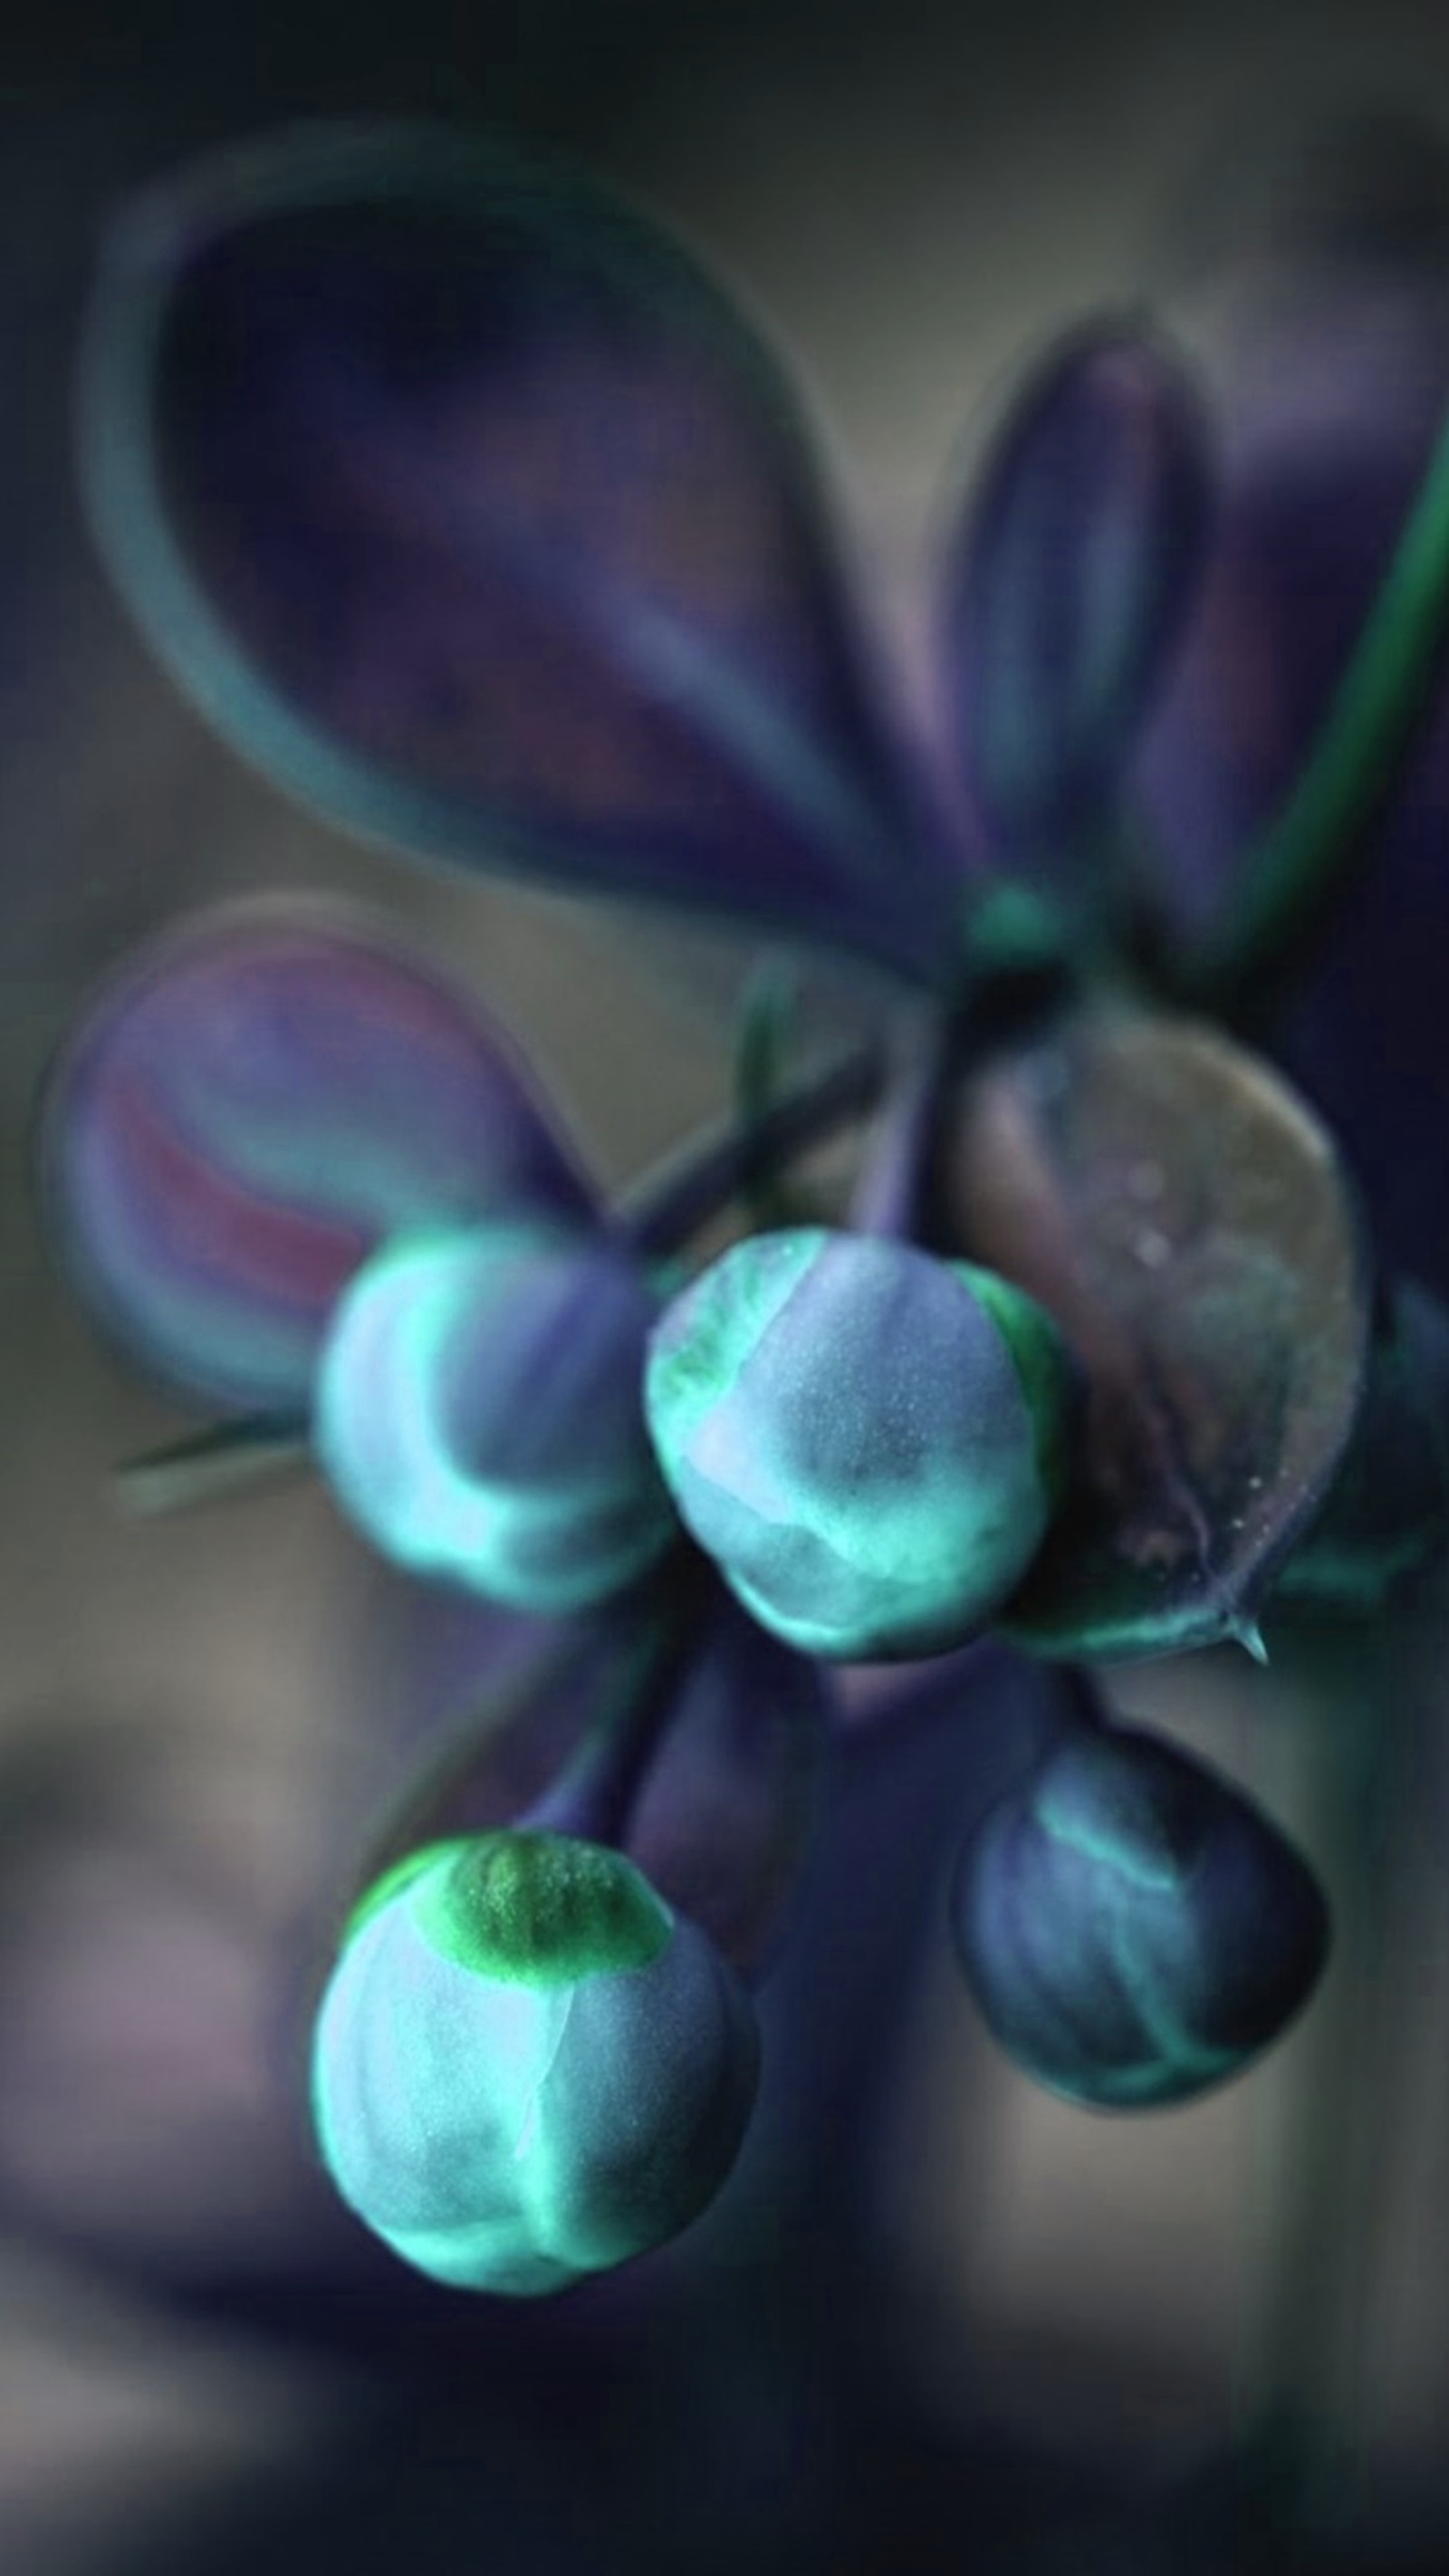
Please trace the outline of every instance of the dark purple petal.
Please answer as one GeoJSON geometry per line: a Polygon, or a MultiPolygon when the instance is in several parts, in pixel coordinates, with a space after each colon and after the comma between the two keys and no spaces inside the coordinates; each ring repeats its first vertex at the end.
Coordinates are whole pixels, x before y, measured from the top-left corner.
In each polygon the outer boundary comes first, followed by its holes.
{"type": "Polygon", "coordinates": [[[938,1180],[943,1241],[1026,1288],[1056,1321],[1086,1374],[1085,1418],[1072,1489],[1005,1620],[1011,1633],[1042,1652],[1127,1658],[1179,1651],[1233,1635],[1254,1643],[1255,1606],[1329,1490],[1356,1421],[1367,1355],[1371,1292],[1356,1215],[1329,1138],[1293,1094],[1258,1060],[1205,1026],[1117,1008],[1082,1012],[1044,1039],[1003,1054],[968,1089],[945,1145],[938,1180]]]}
{"type": "Polygon", "coordinates": [[[1005,845],[1079,884],[1101,853],[1117,776],[1178,639],[1202,560],[1209,519],[1210,479],[1203,425],[1189,384],[1167,349],[1133,325],[1098,323],[1074,333],[1037,365],[1009,413],[948,552],[944,640],[948,677],[971,782],[990,825],[1005,845]]]}
{"type": "Polygon", "coordinates": [[[38,1157],[44,1206],[64,1273],[123,1352],[184,1394],[229,1408],[307,1412],[314,1361],[337,1296],[381,1241],[418,1226],[520,1213],[588,1220],[588,1188],[528,1087],[513,1054],[476,1005],[375,927],[343,910],[276,905],[218,910],[181,923],[127,962],[99,993],[63,1048],[43,1106],[38,1157]]]}
{"type": "Polygon", "coordinates": [[[84,369],[85,460],[94,519],[113,572],[153,645],[213,724],[281,783],[351,828],[466,864],[736,915],[861,951],[917,980],[934,981],[955,941],[955,874],[905,819],[822,522],[808,450],[775,363],[710,278],[657,228],[604,195],[453,130],[301,128],[217,158],[146,196],[115,226],[93,308],[84,369]]]}

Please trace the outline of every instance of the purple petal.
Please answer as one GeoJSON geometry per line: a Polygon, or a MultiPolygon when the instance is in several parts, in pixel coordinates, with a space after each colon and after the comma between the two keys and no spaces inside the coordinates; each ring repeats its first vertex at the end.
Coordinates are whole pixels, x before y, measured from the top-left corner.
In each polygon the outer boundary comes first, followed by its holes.
{"type": "Polygon", "coordinates": [[[1168,352],[1133,326],[1094,324],[1058,344],[1034,370],[1008,416],[947,556],[945,650],[967,765],[981,808],[1003,842],[1071,880],[1092,864],[1120,767],[1175,645],[1201,562],[1208,523],[1209,471],[1202,426],[1192,391],[1168,352]]]}
{"type": "Polygon", "coordinates": [[[791,396],[753,334],[708,277],[655,227],[607,198],[455,132],[303,128],[219,157],[145,197],[114,230],[92,315],[84,372],[85,448],[93,515],[113,572],[151,642],[212,723],[282,784],[351,828],[467,864],[759,920],[864,952],[918,980],[934,981],[957,927],[954,870],[906,824],[837,578],[791,396]]]}
{"type": "Polygon", "coordinates": [[[187,1396],[230,1408],[306,1412],[315,1358],[336,1299],[362,1261],[382,1240],[417,1225],[525,1212],[588,1219],[588,1188],[536,1103],[511,1052],[474,1004],[392,942],[343,911],[274,906],[207,912],[171,930],[121,967],[70,1036],[52,1076],[40,1130],[40,1169],[45,1208],[64,1272],[123,1353],[187,1396]]]}

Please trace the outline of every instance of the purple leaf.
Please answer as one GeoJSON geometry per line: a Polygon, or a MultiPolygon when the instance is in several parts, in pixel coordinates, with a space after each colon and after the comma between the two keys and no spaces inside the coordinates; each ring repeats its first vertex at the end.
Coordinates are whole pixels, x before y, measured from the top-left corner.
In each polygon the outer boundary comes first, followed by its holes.
{"type": "MultiPolygon", "coordinates": [[[[1449,155],[1442,136],[1407,119],[1364,116],[1327,126],[1240,178],[1236,199],[1203,244],[1199,304],[1221,449],[1220,504],[1206,577],[1173,677],[1143,743],[1137,785],[1170,866],[1163,883],[1180,940],[1220,931],[1252,873],[1258,841],[1286,801],[1324,725],[1417,498],[1449,405],[1449,155]]],[[[1442,1138],[1449,1111],[1449,1054],[1443,1044],[1443,994],[1449,963],[1449,878],[1443,863],[1443,818],[1449,791],[1449,703],[1442,670],[1431,675],[1427,718],[1324,933],[1301,959],[1299,988],[1273,1026],[1274,1051],[1330,1123],[1362,1175],[1383,1259],[1449,1292],[1449,1196],[1442,1187],[1442,1138]]]]}
{"type": "Polygon", "coordinates": [[[703,269],[653,225],[606,196],[455,131],[401,127],[298,129],[214,159],[147,195],[114,227],[91,315],[82,382],[85,462],[95,525],[112,570],[150,641],[213,724],[279,782],[349,828],[461,863],[744,918],[862,952],[918,981],[935,981],[954,945],[959,896],[953,866],[910,828],[836,573],[793,400],[766,351],[703,269]]]}
{"type": "Polygon", "coordinates": [[[1133,325],[1097,323],[1069,334],[1033,370],[1003,425],[947,555],[944,648],[967,765],[982,808],[1002,843],[1072,881],[1099,856],[1118,774],[1176,642],[1203,557],[1211,489],[1204,433],[1192,392],[1170,354],[1133,325]]]}
{"type": "Polygon", "coordinates": [[[1326,1495],[1354,1426],[1366,1365],[1371,1293],[1357,1219],[1330,1141],[1294,1095],[1260,1062],[1208,1027],[1121,1009],[1097,1009],[996,1060],[966,1093],[936,1176],[945,1246],[993,1267],[1033,1295],[1056,1321],[1086,1372],[1086,1407],[1074,1487],[1003,1624],[1023,1643],[1050,1654],[1126,1658],[1181,1651],[1235,1635],[1255,1645],[1255,1606],[1326,1495]]]}
{"type": "Polygon", "coordinates": [[[231,1408],[307,1413],[314,1364],[334,1302],[364,1259],[382,1240],[417,1226],[525,1213],[587,1221],[594,1211],[587,1186],[532,1094],[511,1051],[474,1003],[374,927],[342,908],[273,905],[208,911],[173,928],[125,963],[74,1028],[53,1071],[40,1122],[39,1169],[44,1209],[65,1275],[124,1354],[188,1397],[231,1408]]]}

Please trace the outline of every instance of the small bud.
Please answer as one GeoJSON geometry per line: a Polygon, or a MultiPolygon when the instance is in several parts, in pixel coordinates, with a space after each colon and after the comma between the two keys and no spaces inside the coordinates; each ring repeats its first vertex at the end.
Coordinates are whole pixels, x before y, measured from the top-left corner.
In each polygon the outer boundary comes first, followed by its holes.
{"type": "Polygon", "coordinates": [[[385,1876],[358,1908],[316,2021],[313,2110],[322,2154],[344,2201],[405,2260],[446,2284],[520,2296],[550,2292],[662,2243],[697,2217],[724,2181],[739,2147],[756,2088],[759,2042],[745,1993],[702,1932],[667,1906],[619,1852],[549,1833],[482,1834],[418,1851],[385,1876]]]}
{"type": "Polygon", "coordinates": [[[668,1545],[677,1525],[643,1425],[640,1396],[645,1340],[657,1306],[645,1278],[626,1251],[599,1235],[537,1225],[499,1225],[474,1232],[407,1239],[380,1252],[359,1272],[340,1304],[318,1368],[315,1429],[318,1458],[341,1505],[384,1555],[416,1572],[445,1577],[518,1609],[562,1614],[600,1602],[642,1572],[668,1545]]]}
{"type": "Polygon", "coordinates": [[[734,1247],[668,1308],[651,1339],[645,1398],[654,1443],[683,1518],[751,1613],[785,1641],[817,1656],[870,1660],[943,1652],[970,1636],[1014,1589],[1042,1540],[1061,1488],[1068,1367],[1055,1327],[1035,1303],[993,1275],[888,1240],[801,1229],[754,1237],[734,1247]]]}
{"type": "Polygon", "coordinates": [[[995,1807],[961,1853],[952,1894],[952,1929],[968,1981],[994,2034],[1028,2074],[1070,2099],[1099,2108],[1151,2107],[1181,2101],[1233,2075],[1278,2035],[1310,1994],[1326,1958],[1330,1927],[1325,1901],[1306,1863],[1262,1814],[1233,1788],[1163,1741],[1137,1731],[1104,1728],[1061,1741],[1030,1778],[995,1807]]]}

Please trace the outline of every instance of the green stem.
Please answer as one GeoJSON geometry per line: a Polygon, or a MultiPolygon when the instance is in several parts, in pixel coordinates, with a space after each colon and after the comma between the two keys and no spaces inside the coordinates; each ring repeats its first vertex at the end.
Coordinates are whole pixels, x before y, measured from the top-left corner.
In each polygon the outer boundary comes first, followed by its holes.
{"type": "Polygon", "coordinates": [[[1241,1024],[1269,1005],[1278,979],[1322,928],[1364,858],[1369,837],[1398,786],[1434,697],[1449,636],[1449,426],[1446,422],[1390,565],[1315,743],[1286,803],[1242,871],[1240,897],[1224,929],[1185,962],[1180,981],[1181,997],[1241,1024]]]}
{"type": "MultiPolygon", "coordinates": [[[[735,1056],[735,1108],[742,1136],[751,1136],[759,1130],[782,1095],[789,1039],[797,1001],[797,977],[789,964],[776,955],[767,955],[749,978],[740,1005],[735,1056]]],[[[778,1167],[758,1170],[749,1179],[741,1195],[753,1229],[759,1231],[816,1221],[804,1194],[788,1187],[778,1167]]]]}
{"type": "Polygon", "coordinates": [[[1375,1626],[1300,1633],[1283,1660],[1303,1693],[1297,1709],[1281,1716],[1306,1753],[1315,1847],[1324,1862],[1334,1903],[1334,1947],[1323,1997],[1295,2044],[1298,2056],[1276,2136],[1268,2198],[1270,2289],[1244,2427],[1248,2449],[1278,2508],[1297,2524],[1342,2523],[1362,2513],[1369,2493],[1371,2385],[1369,2358],[1384,2199],[1384,2167],[1397,2105],[1406,1830],[1416,1795],[1405,1701],[1414,1692],[1413,1659],[1402,1639],[1375,1626]]]}
{"type": "Polygon", "coordinates": [[[627,1193],[615,1213],[629,1242],[641,1256],[663,1257],[676,1251],[732,1201],[850,1119],[872,1110],[885,1086],[888,1068],[886,1048],[870,1041],[763,1112],[754,1124],[743,1128],[734,1117],[697,1139],[627,1193]]]}
{"type": "Polygon", "coordinates": [[[610,1842],[621,1839],[645,1772],[674,1713],[681,1683],[713,1594],[712,1568],[683,1537],[671,1557],[650,1576],[635,1628],[624,1637],[584,1617],[550,1629],[536,1653],[462,1719],[422,1773],[411,1778],[371,1837],[353,1887],[363,1891],[410,1851],[470,1828],[466,1817],[490,1749],[512,1735],[545,1697],[578,1689],[593,1702],[593,1716],[579,1742],[524,1810],[492,1822],[610,1842]]]}
{"type": "Polygon", "coordinates": [[[517,1821],[520,1829],[550,1830],[601,1843],[622,1844],[647,1771],[675,1715],[680,1692],[714,1594],[714,1574],[708,1558],[683,1539],[671,1561],[653,1580],[657,1611],[607,1691],[591,1729],[557,1778],[517,1821]]]}

